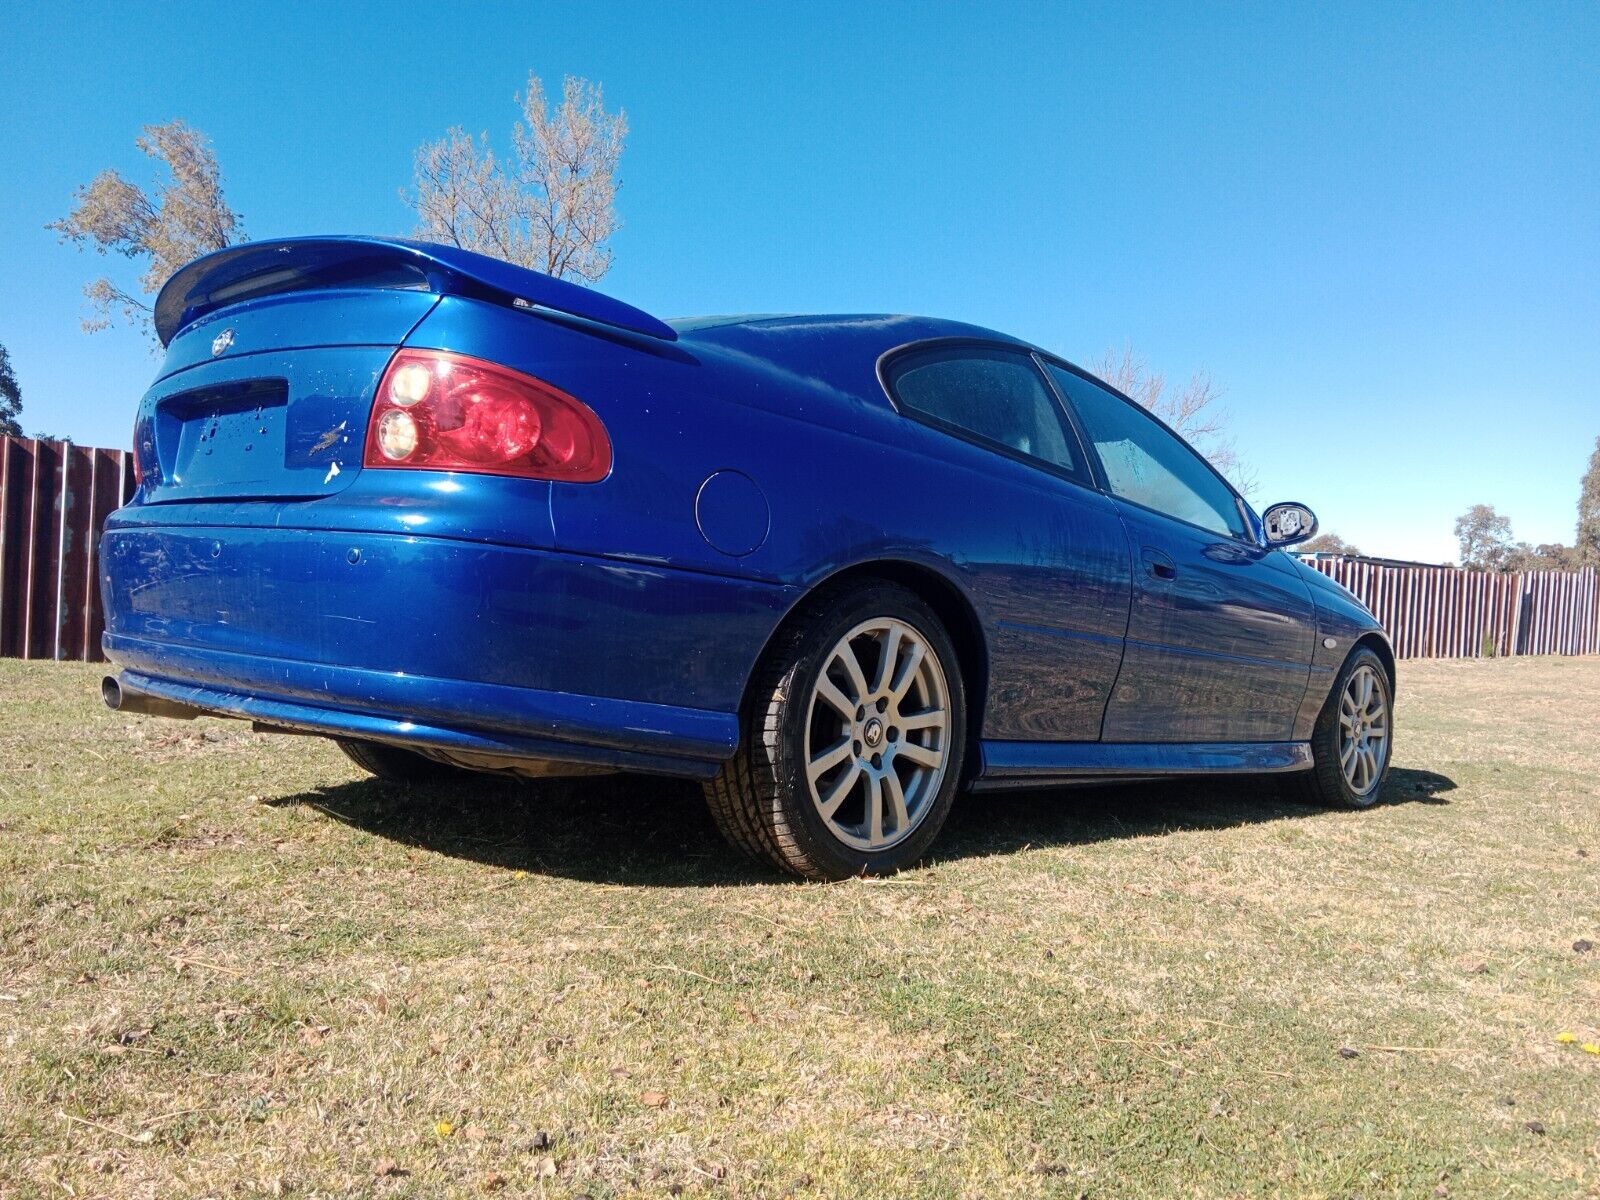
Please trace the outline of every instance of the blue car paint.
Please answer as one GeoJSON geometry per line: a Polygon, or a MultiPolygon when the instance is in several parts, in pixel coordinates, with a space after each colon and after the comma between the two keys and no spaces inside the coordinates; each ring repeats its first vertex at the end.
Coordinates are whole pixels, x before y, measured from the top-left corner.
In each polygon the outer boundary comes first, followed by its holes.
{"type": "Polygon", "coordinates": [[[1237,743],[1141,744],[1104,742],[1070,744],[990,741],[982,743],[983,766],[975,787],[1049,785],[1064,782],[1123,781],[1163,776],[1240,772],[1271,774],[1303,769],[1313,764],[1309,744],[1301,740],[1250,745],[1237,743]]]}
{"type": "Polygon", "coordinates": [[[1306,692],[1315,630],[1313,600],[1298,572],[1282,552],[1262,550],[1133,505],[1117,503],[1136,551],[1136,598],[1117,684],[1106,713],[1102,738],[1112,742],[1277,742],[1291,740],[1295,717],[1306,692]],[[1171,576],[1158,572],[1163,561],[1171,576]]]}
{"type": "Polygon", "coordinates": [[[1294,568],[1308,588],[1316,612],[1316,633],[1307,692],[1295,722],[1293,737],[1298,740],[1309,739],[1319,713],[1351,646],[1360,641],[1370,644],[1385,662],[1392,679],[1395,665],[1392,646],[1372,615],[1351,592],[1330,577],[1300,561],[1285,556],[1285,560],[1294,568]]]}
{"type": "Polygon", "coordinates": [[[152,318],[163,346],[170,343],[178,331],[207,314],[228,306],[243,284],[255,293],[268,294],[274,289],[300,294],[309,289],[336,286],[341,280],[381,272],[389,289],[472,295],[499,303],[549,309],[671,342],[677,332],[653,316],[596,291],[524,269],[507,262],[456,247],[393,238],[347,237],[334,235],[242,244],[204,256],[180,269],[160,291],[152,318]]]}
{"type": "Polygon", "coordinates": [[[600,304],[568,316],[521,309],[443,276],[424,290],[334,286],[191,310],[137,419],[161,459],[131,504],[110,518],[102,554],[108,653],[129,689],[190,696],[193,703],[291,726],[415,745],[503,746],[506,755],[707,775],[733,750],[743,690],[773,630],[807,592],[843,571],[884,571],[935,589],[972,630],[967,682],[988,780],[1295,768],[1336,669],[1356,637],[1383,638],[1371,616],[1278,552],[1217,539],[901,417],[878,382],[878,360],[904,344],[954,336],[1022,347],[1023,343],[969,325],[912,317],[789,317],[680,324],[675,340],[598,321],[615,314],[600,304]],[[533,374],[589,403],[607,426],[616,456],[610,476],[588,486],[360,466],[366,420],[383,366],[398,345],[464,352],[533,374]],[[266,428],[256,463],[204,475],[195,455],[209,405],[231,382],[284,379],[281,427],[245,408],[225,416],[231,441],[266,428]],[[1161,589],[1143,575],[1149,548],[1182,560],[1181,587],[1161,589]],[[212,341],[226,328],[233,342],[216,358],[212,341]]]}

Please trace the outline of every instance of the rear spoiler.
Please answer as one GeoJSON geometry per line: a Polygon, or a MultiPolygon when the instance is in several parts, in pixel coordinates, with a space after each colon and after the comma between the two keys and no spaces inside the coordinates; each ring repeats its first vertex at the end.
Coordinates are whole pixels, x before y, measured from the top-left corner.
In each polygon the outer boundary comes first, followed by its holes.
{"type": "Polygon", "coordinates": [[[153,321],[162,345],[168,344],[179,331],[208,312],[248,299],[300,290],[342,286],[401,287],[474,298],[529,309],[544,308],[614,328],[672,342],[678,337],[671,327],[647,313],[598,292],[508,262],[455,247],[409,240],[350,236],[327,236],[256,242],[230,247],[195,260],[175,273],[158,294],[153,321]]]}

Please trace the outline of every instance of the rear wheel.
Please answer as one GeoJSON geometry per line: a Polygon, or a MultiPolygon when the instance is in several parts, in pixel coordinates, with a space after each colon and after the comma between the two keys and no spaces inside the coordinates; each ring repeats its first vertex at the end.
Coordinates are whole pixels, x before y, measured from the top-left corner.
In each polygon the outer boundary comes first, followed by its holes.
{"type": "Polygon", "coordinates": [[[1392,747],[1392,687],[1383,663],[1373,651],[1361,647],[1347,659],[1314,728],[1312,740],[1314,767],[1297,778],[1304,797],[1314,803],[1343,807],[1368,808],[1377,802],[1390,762],[1392,747]]]}
{"type": "Polygon", "coordinates": [[[436,783],[462,779],[468,772],[428,758],[420,754],[383,743],[341,738],[334,741],[341,751],[362,769],[382,780],[403,785],[436,783]]]}
{"type": "Polygon", "coordinates": [[[808,878],[829,879],[893,872],[921,857],[944,823],[961,780],[966,739],[964,690],[954,646],[936,616],[913,592],[885,583],[811,600],[768,653],[756,676],[743,720],[741,747],[706,789],[711,810],[728,841],[756,858],[808,878]]]}

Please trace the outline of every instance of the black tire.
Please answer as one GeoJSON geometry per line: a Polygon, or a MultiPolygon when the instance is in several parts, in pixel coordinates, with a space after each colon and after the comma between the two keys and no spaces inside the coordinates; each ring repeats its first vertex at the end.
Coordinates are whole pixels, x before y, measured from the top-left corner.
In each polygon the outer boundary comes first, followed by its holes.
{"type": "Polygon", "coordinates": [[[383,781],[404,785],[439,783],[462,779],[471,773],[402,748],[375,742],[340,738],[333,741],[357,766],[383,781]]]}
{"type": "Polygon", "coordinates": [[[809,597],[767,651],[754,676],[741,719],[741,747],[705,789],[711,813],[728,842],[754,859],[806,878],[826,880],[892,873],[919,860],[942,828],[962,782],[966,747],[966,712],[964,688],[954,643],[933,611],[913,592],[883,581],[809,597]],[[866,850],[850,845],[834,833],[814,802],[804,760],[812,693],[840,639],[863,623],[881,619],[903,622],[919,635],[942,673],[948,726],[942,734],[943,775],[929,781],[909,832],[883,850],[866,850]]]}
{"type": "Polygon", "coordinates": [[[1314,727],[1311,741],[1314,763],[1313,769],[1294,775],[1290,787],[1301,800],[1321,806],[1360,809],[1370,808],[1378,802],[1392,759],[1394,723],[1393,716],[1393,682],[1382,660],[1369,648],[1361,647],[1351,654],[1342,667],[1314,727]],[[1374,782],[1363,791],[1357,791],[1345,774],[1341,764],[1341,700],[1350,682],[1364,667],[1371,672],[1380,690],[1387,731],[1381,754],[1381,767],[1374,782]]]}

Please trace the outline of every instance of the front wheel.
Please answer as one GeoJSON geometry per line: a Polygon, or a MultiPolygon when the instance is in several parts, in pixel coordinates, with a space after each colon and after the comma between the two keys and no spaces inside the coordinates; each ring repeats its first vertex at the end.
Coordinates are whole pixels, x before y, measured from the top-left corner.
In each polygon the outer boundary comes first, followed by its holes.
{"type": "Polygon", "coordinates": [[[1296,780],[1307,801],[1337,807],[1368,808],[1377,802],[1391,760],[1393,731],[1391,682],[1382,662],[1374,652],[1362,647],[1347,659],[1317,721],[1312,738],[1314,767],[1296,780]]]}
{"type": "Polygon", "coordinates": [[[772,647],[759,667],[743,717],[740,749],[706,788],[711,810],[727,840],[755,858],[808,878],[833,879],[890,873],[920,859],[944,823],[961,780],[966,740],[965,693],[954,646],[935,614],[911,591],[885,583],[810,600],[772,647]]]}

